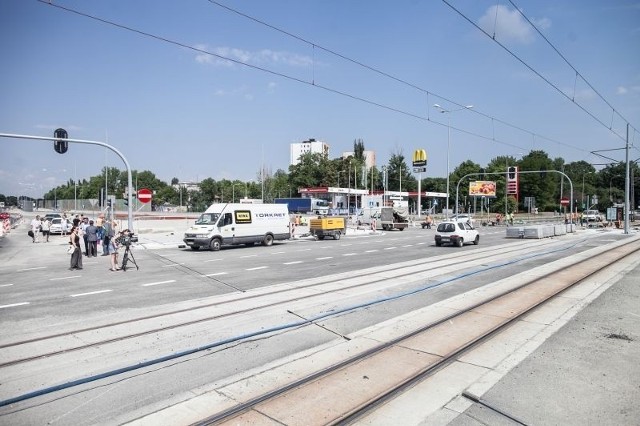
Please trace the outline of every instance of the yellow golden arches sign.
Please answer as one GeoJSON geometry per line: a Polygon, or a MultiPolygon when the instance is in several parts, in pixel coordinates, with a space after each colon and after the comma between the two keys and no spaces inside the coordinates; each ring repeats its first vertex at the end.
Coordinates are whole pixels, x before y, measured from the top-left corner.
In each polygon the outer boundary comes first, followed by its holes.
{"type": "Polygon", "coordinates": [[[425,167],[427,164],[427,154],[425,150],[423,149],[418,149],[414,151],[413,156],[413,167],[425,167]]]}

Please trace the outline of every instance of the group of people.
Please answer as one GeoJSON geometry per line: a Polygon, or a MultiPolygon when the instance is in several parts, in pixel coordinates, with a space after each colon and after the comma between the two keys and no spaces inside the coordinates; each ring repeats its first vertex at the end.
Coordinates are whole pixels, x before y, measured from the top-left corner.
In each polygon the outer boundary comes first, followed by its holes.
{"type": "Polygon", "coordinates": [[[87,257],[97,257],[97,249],[99,241],[102,246],[102,256],[110,256],[111,271],[116,271],[120,269],[117,265],[117,243],[115,237],[118,225],[115,220],[111,221],[105,220],[104,215],[100,214],[95,221],[81,215],[76,215],[73,220],[69,238],[69,244],[73,249],[71,257],[69,270],[75,270],[82,269],[82,260],[83,254],[87,257]],[[81,240],[84,245],[84,254],[81,245],[81,240]]]}

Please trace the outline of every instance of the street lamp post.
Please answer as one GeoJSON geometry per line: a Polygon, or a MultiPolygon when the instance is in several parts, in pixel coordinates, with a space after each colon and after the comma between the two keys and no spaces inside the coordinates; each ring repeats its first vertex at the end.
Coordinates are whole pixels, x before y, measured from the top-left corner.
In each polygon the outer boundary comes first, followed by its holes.
{"type": "MultiPolygon", "coordinates": [[[[450,177],[450,163],[449,159],[450,155],[450,128],[451,130],[450,121],[450,114],[453,112],[469,109],[473,108],[473,105],[468,105],[458,109],[452,110],[447,110],[442,107],[438,104],[434,104],[433,107],[439,110],[440,113],[446,113],[448,121],[447,126],[448,133],[447,138],[447,164],[446,191],[447,195],[446,202],[446,217],[448,218],[449,211],[450,177]]],[[[456,208],[457,211],[457,205],[456,208]]]]}

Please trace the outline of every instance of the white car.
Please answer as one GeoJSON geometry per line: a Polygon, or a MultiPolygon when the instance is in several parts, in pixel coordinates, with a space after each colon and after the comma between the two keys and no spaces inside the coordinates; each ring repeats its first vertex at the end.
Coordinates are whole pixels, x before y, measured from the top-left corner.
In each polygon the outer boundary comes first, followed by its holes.
{"type": "Polygon", "coordinates": [[[598,210],[585,210],[583,214],[584,214],[584,220],[588,222],[591,221],[595,221],[600,222],[604,219],[598,210]]]}
{"type": "Polygon", "coordinates": [[[467,220],[450,220],[439,223],[436,230],[435,241],[436,246],[440,246],[443,244],[452,244],[461,247],[466,243],[472,243],[475,245],[479,245],[479,233],[467,220]]]}
{"type": "MultiPolygon", "coordinates": [[[[60,218],[53,218],[52,220],[51,218],[50,234],[62,234],[62,223],[61,225],[62,219],[60,218]]],[[[68,220],[66,228],[65,233],[70,233],[72,227],[72,223],[68,220]]]]}

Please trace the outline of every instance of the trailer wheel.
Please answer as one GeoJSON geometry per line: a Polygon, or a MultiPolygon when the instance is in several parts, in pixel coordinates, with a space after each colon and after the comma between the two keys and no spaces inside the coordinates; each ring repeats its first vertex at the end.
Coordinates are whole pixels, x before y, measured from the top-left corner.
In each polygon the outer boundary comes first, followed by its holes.
{"type": "Polygon", "coordinates": [[[339,232],[335,233],[333,236],[334,240],[340,240],[341,236],[341,233],[339,232]]]}
{"type": "Polygon", "coordinates": [[[273,243],[273,236],[270,234],[266,234],[262,242],[263,245],[266,246],[271,246],[273,243]]]}
{"type": "Polygon", "coordinates": [[[219,251],[221,247],[221,242],[220,238],[213,238],[210,243],[210,250],[213,251],[219,251]]]}

